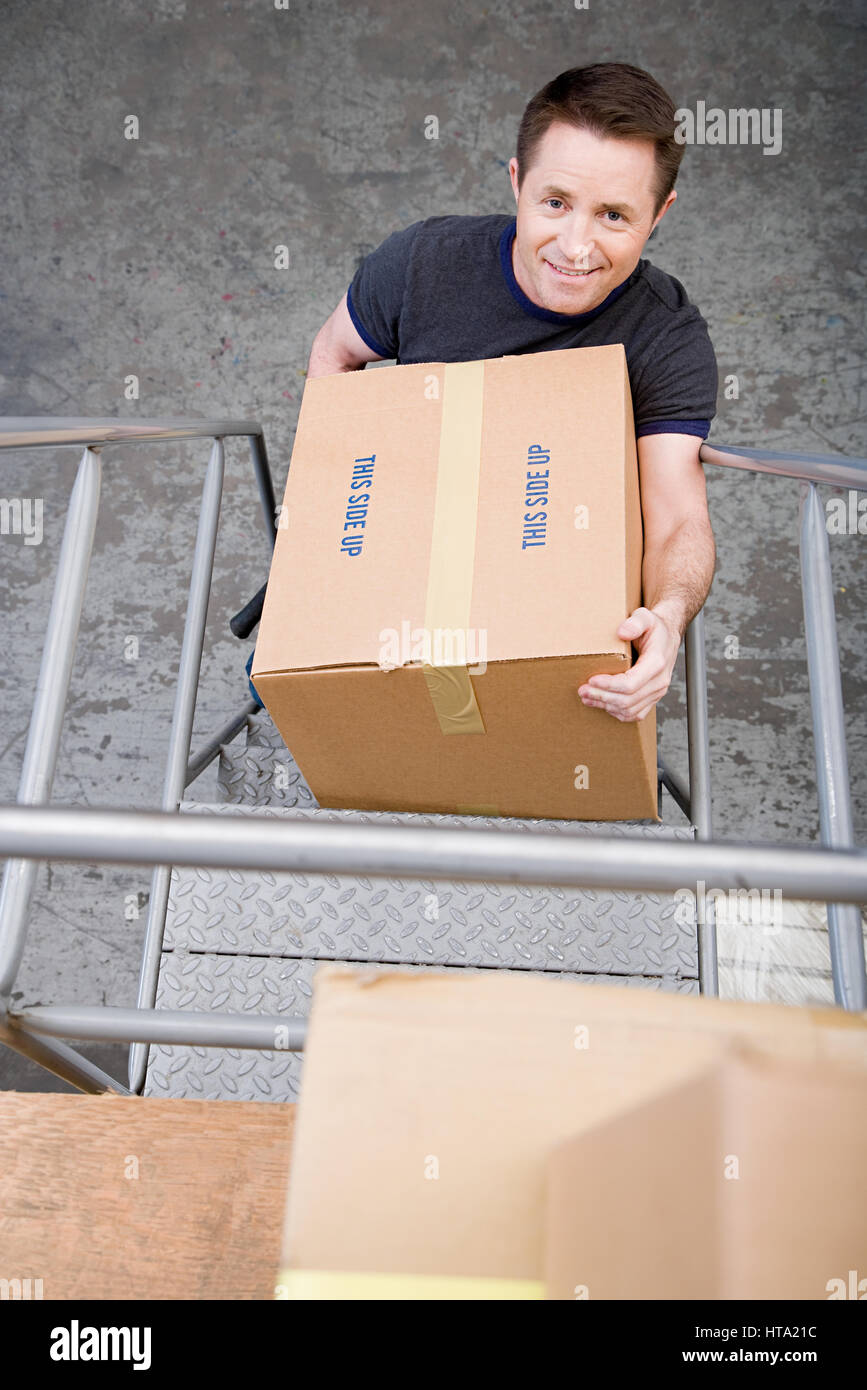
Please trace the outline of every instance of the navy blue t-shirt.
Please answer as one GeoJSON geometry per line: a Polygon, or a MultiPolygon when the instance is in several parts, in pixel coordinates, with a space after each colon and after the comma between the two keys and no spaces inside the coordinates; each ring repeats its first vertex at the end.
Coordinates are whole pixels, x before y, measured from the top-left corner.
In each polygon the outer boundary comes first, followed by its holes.
{"type": "Polygon", "coordinates": [[[515,354],[622,343],[626,354],[637,434],[683,433],[706,438],[716,409],[717,366],[706,323],[679,281],[645,260],[593,310],[578,314],[563,314],[534,304],[517,284],[512,266],[512,245],[516,229],[515,215],[494,214],[478,216],[443,215],[424,219],[393,233],[362,261],[347,291],[347,307],[356,331],[375,354],[401,363],[470,361],[515,354]]]}

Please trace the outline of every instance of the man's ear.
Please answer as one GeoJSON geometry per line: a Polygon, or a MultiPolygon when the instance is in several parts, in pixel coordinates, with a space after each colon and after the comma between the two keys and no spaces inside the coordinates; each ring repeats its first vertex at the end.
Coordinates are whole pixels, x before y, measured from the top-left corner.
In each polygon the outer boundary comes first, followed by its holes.
{"type": "Polygon", "coordinates": [[[671,205],[676,201],[677,195],[676,190],[672,189],[655,219],[651,228],[651,232],[655,229],[671,205]]]}
{"type": "Polygon", "coordinates": [[[513,191],[517,203],[519,195],[518,184],[518,162],[516,157],[511,157],[508,168],[513,191]]]}

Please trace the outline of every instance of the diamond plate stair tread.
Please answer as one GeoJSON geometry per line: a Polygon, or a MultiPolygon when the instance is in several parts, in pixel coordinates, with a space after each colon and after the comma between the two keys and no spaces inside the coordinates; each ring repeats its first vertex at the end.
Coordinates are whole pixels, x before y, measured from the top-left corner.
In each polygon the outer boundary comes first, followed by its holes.
{"type": "MultiPolygon", "coordinates": [[[[279,874],[173,869],[156,1007],[307,1017],[318,965],[338,961],[375,970],[516,968],[548,978],[698,993],[694,924],[674,924],[675,900],[667,895],[340,875],[279,874]]],[[[456,828],[469,825],[583,836],[599,834],[692,840],[693,828],[645,822],[592,823],[333,810],[321,809],[269,716],[264,712],[248,720],[245,745],[237,740],[221,751],[218,779],[221,804],[182,803],[181,813],[267,816],[366,824],[379,822],[456,828]]],[[[302,1054],[161,1045],[150,1047],[144,1094],[198,1098],[292,1101],[299,1097],[302,1054]]]]}
{"type": "MultiPolygon", "coordinates": [[[[307,1017],[311,1008],[314,974],[319,965],[334,962],[310,959],[283,960],[265,957],[188,954],[180,951],[162,954],[156,1006],[162,1008],[241,1013],[266,1013],[289,1017],[307,1017]]],[[[277,1051],[162,1045],[151,1045],[143,1094],[179,1098],[295,1102],[299,1096],[304,1054],[277,1051]]],[[[586,983],[662,989],[695,995],[699,990],[695,980],[647,979],[637,976],[586,975],[578,977],[572,972],[530,972],[551,980],[566,979],[586,983]]],[[[431,968],[425,965],[370,966],[369,970],[395,969],[417,971],[431,968]]]]}
{"type": "MultiPolygon", "coordinates": [[[[695,922],[675,920],[678,904],[673,895],[603,890],[354,875],[278,873],[200,869],[172,869],[164,948],[195,952],[413,964],[479,966],[696,979],[698,973],[695,922]]],[[[472,825],[584,837],[602,831],[625,838],[692,839],[691,829],[654,824],[526,821],[472,817],[194,803],[182,803],[182,813],[254,816],[364,824],[377,822],[458,828],[472,825]]]]}
{"type": "MultiPolygon", "coordinates": [[[[771,942],[760,928],[728,926],[722,909],[718,918],[719,960],[721,989],[727,997],[761,999],[794,1004],[833,1004],[833,995],[825,903],[789,901],[782,904],[784,930],[774,929],[771,942]]],[[[261,805],[289,805],[313,808],[317,803],[267,711],[262,710],[248,721],[246,751],[238,742],[230,752],[224,770],[227,780],[219,789],[235,803],[246,800],[261,805]]],[[[618,828],[658,834],[661,828],[647,821],[604,825],[605,832],[617,834],[618,828]]],[[[685,819],[677,825],[678,838],[690,838],[692,832],[685,819]]],[[[597,833],[604,827],[576,824],[578,833],[597,833]]],[[[867,909],[862,914],[867,941],[867,909]]]]}
{"type": "Polygon", "coordinates": [[[261,711],[249,718],[247,739],[248,745],[254,745],[273,748],[282,751],[287,751],[282,736],[277,729],[267,711],[261,711]]]}
{"type": "Polygon", "coordinates": [[[318,805],[298,766],[268,714],[263,711],[247,718],[246,741],[236,739],[221,749],[217,777],[218,792],[222,800],[234,804],[314,807],[318,805]]]}

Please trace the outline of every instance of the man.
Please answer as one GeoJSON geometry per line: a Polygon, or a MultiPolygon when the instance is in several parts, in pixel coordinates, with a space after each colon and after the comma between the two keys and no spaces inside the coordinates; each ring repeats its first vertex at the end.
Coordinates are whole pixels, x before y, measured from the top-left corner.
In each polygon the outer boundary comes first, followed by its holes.
{"type": "Polygon", "coordinates": [[[345,296],[317,335],[310,356],[307,377],[363,369],[367,362],[395,358],[399,363],[471,360],[518,353],[618,343],[625,347],[635,415],[644,534],[643,595],[647,601],[618,627],[618,636],[636,645],[640,656],[627,674],[593,676],[577,692],[585,704],[601,707],[618,720],[642,720],[669,687],[683,632],[705,601],[714,574],[715,552],[699,450],[716,409],[717,369],[705,322],[678,281],[639,258],[649,236],[676,199],[674,184],[684,147],[674,140],[675,108],[669,96],[650,75],[628,64],[604,63],[565,71],[537,93],[524,112],[509,169],[518,215],[435,216],[391,234],[359,267],[345,296]]]}

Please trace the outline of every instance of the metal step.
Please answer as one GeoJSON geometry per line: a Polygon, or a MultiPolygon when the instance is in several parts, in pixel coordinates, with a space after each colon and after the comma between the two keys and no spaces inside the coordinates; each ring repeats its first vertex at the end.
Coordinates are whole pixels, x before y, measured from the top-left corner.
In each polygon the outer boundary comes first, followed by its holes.
{"type": "MultiPolygon", "coordinates": [[[[306,1015],[314,971],[322,961],[364,963],[371,969],[519,969],[547,977],[698,993],[695,922],[676,923],[673,898],[649,894],[423,880],[369,879],[361,876],[247,875],[202,870],[173,873],[158,1000],[167,1007],[255,1009],[306,1015]]],[[[246,735],[222,750],[218,776],[219,806],[184,804],[183,813],[323,817],[335,820],[459,826],[468,824],[562,834],[691,839],[694,831],[687,823],[533,821],[322,810],[267,713],[263,711],[247,720],[246,735]]],[[[782,923],[758,929],[731,922],[721,910],[718,923],[721,992],[728,997],[812,1005],[833,1003],[824,904],[785,902],[782,923]]],[[[152,1050],[147,1086],[151,1093],[291,1099],[298,1093],[301,1056],[167,1047],[152,1050]]]]}
{"type": "MultiPolygon", "coordinates": [[[[543,976],[698,993],[695,923],[675,921],[676,900],[670,895],[436,880],[174,869],[172,875],[156,1007],[307,1016],[314,973],[321,963],[363,964],[372,969],[516,969],[543,976]]],[[[367,824],[376,822],[447,827],[477,826],[579,836],[601,833],[655,839],[693,839],[693,827],[641,822],[593,823],[321,809],[269,716],[264,711],[247,720],[246,737],[222,749],[217,780],[221,803],[182,803],[182,814],[257,816],[367,824]]],[[[296,1100],[304,1057],[299,1054],[165,1046],[151,1047],[144,1093],[206,1098],[296,1100]]]]}
{"type": "Polygon", "coordinates": [[[268,714],[265,710],[247,719],[246,741],[236,740],[221,750],[217,778],[218,799],[232,804],[313,808],[319,805],[298,766],[268,714]]]}
{"type": "MultiPolygon", "coordinates": [[[[311,1005],[314,973],[324,961],[257,956],[201,954],[178,951],[163,954],[156,1007],[278,1014],[307,1017],[311,1005]]],[[[144,1095],[199,1099],[293,1102],[299,1099],[304,1054],[286,1052],[154,1045],[150,1048],[144,1095]]],[[[697,981],[597,974],[580,977],[586,983],[668,989],[693,994],[698,992],[697,981]]],[[[372,971],[395,968],[406,971],[426,970],[430,966],[378,966],[365,967],[372,971]]],[[[571,972],[540,972],[552,981],[577,978],[571,972]]]]}
{"type": "MultiPolygon", "coordinates": [[[[761,927],[730,920],[724,904],[719,906],[717,917],[720,990],[724,997],[813,1006],[834,1004],[825,903],[785,900],[773,909],[781,915],[761,927]]],[[[312,808],[317,804],[299,769],[266,711],[261,711],[249,719],[246,745],[239,740],[225,750],[220,769],[219,794],[229,803],[312,808]]],[[[611,823],[590,826],[572,822],[578,833],[661,833],[652,822],[611,823]]],[[[664,798],[664,810],[675,818],[678,838],[691,836],[692,829],[671,798],[664,798]]],[[[610,917],[623,916],[622,901],[611,894],[610,917]]],[[[606,915],[602,898],[590,902],[585,910],[606,915]]],[[[652,957],[640,968],[653,976],[660,963],[652,957]]],[[[465,885],[458,887],[455,901],[460,909],[462,896],[472,898],[465,885]]],[[[664,922],[664,913],[651,904],[650,919],[664,922]]],[[[625,962],[616,956],[609,966],[620,973],[625,962]]],[[[550,822],[559,830],[570,827],[568,822],[550,822]]],[[[862,914],[867,933],[867,912],[862,914]]]]}
{"type": "MultiPolygon", "coordinates": [[[[676,920],[677,900],[666,894],[421,879],[215,871],[202,868],[173,870],[164,944],[171,951],[412,964],[467,966],[680,978],[697,978],[696,924],[676,920]]],[[[218,804],[182,803],[182,814],[234,815],[354,824],[384,823],[457,828],[480,824],[497,832],[508,830],[582,837],[602,832],[625,838],[690,839],[691,831],[652,823],[595,823],[409,814],[218,804]]]]}

